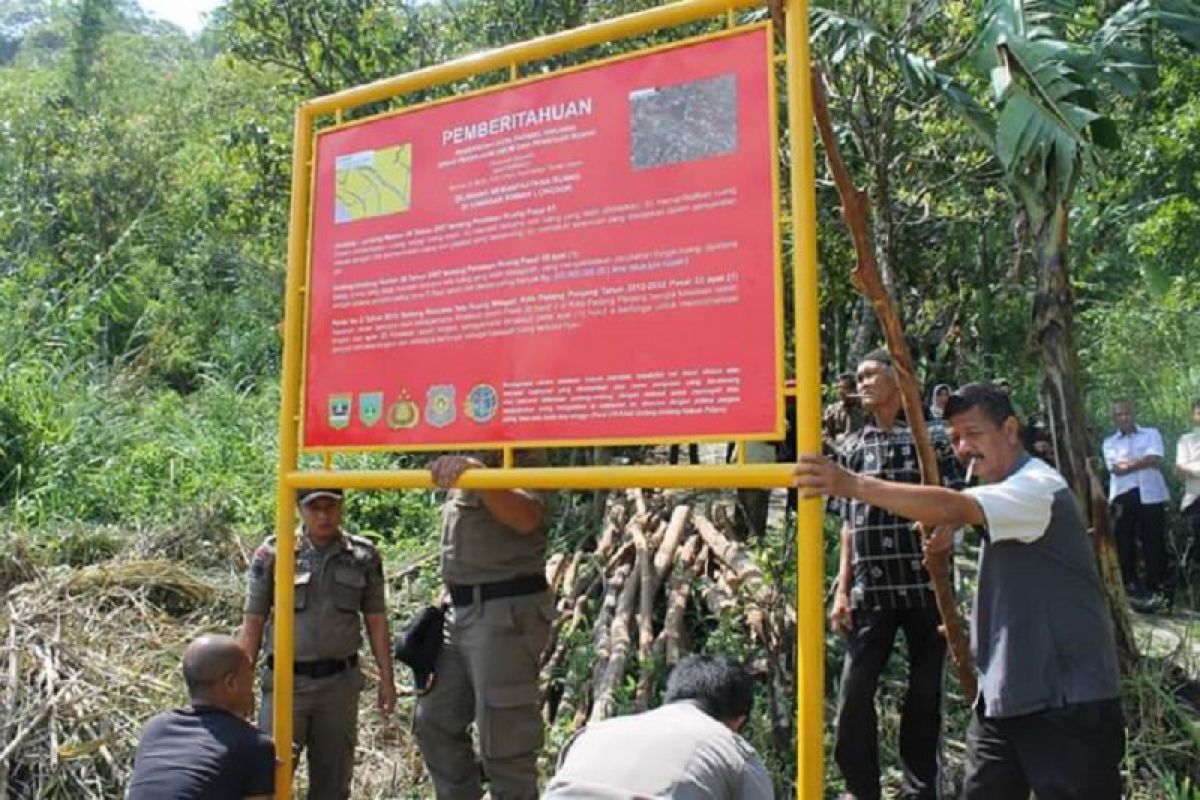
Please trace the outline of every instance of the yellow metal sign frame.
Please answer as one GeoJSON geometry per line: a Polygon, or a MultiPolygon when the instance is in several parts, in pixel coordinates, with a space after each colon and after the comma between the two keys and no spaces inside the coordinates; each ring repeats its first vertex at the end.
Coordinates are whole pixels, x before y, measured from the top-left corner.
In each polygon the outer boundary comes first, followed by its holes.
{"type": "MultiPolygon", "coordinates": [[[[680,0],[675,3],[473,55],[308,101],[296,108],[287,261],[276,515],[277,551],[274,597],[275,663],[272,729],[277,751],[276,798],[292,798],[293,639],[295,492],[299,488],[336,487],[351,489],[433,489],[430,472],[423,470],[366,471],[333,469],[332,451],[324,448],[325,462],[322,470],[300,470],[304,353],[315,145],[319,119],[332,116],[338,128],[346,110],[498,70],[508,70],[512,83],[518,81],[520,65],[611,41],[723,16],[734,29],[734,11],[763,4],[763,0],[680,0]]],[[[793,233],[792,252],[797,444],[801,453],[820,449],[819,349],[814,149],[809,61],[807,0],[776,0],[785,12],[785,54],[774,59],[785,66],[791,161],[789,222],[793,233]]],[[[823,793],[824,657],[822,503],[815,499],[800,501],[797,517],[797,797],[820,798],[823,793]]],[[[502,469],[467,471],[459,482],[466,489],[610,489],[636,487],[771,488],[789,485],[792,467],[782,464],[746,464],[742,455],[736,465],[513,468],[513,450],[519,443],[505,445],[502,469]]]]}

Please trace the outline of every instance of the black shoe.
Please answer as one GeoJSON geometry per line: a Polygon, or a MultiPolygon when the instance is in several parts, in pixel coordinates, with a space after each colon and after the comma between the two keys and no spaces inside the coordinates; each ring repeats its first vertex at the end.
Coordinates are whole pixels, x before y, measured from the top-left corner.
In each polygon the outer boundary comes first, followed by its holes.
{"type": "Polygon", "coordinates": [[[1135,597],[1130,596],[1130,607],[1135,611],[1142,614],[1152,615],[1159,613],[1170,612],[1172,605],[1172,601],[1166,594],[1160,591],[1147,596],[1135,597]]]}
{"type": "Polygon", "coordinates": [[[1129,602],[1131,609],[1140,614],[1151,615],[1157,613],[1158,607],[1155,603],[1153,597],[1130,595],[1129,602]]]}

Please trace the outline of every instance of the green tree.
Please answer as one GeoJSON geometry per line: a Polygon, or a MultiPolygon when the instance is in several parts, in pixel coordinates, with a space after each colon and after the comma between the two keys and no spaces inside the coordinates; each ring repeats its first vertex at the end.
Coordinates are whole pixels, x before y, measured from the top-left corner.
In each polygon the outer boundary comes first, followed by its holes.
{"type": "Polygon", "coordinates": [[[77,16],[72,32],[71,56],[72,66],[72,89],[75,100],[79,105],[86,105],[88,93],[94,67],[106,29],[110,23],[113,12],[113,0],[81,0],[77,10],[77,16]]]}
{"type": "MultiPolygon", "coordinates": [[[[967,51],[972,32],[970,16],[945,4],[840,0],[812,10],[813,53],[824,71],[836,134],[857,182],[865,187],[871,206],[870,223],[875,256],[885,286],[903,313],[912,348],[924,358],[929,383],[949,378],[964,323],[971,322],[970,294],[979,284],[974,263],[981,257],[990,270],[993,260],[986,252],[988,242],[998,240],[997,224],[987,202],[996,200],[996,167],[972,140],[970,130],[936,103],[938,69],[947,69],[967,51]]],[[[835,363],[848,365],[877,342],[879,332],[869,300],[862,296],[855,301],[852,322],[836,326],[849,331],[846,358],[839,358],[841,342],[830,342],[835,363]]],[[[845,306],[846,295],[831,293],[832,303],[845,306]]],[[[835,287],[839,276],[826,272],[826,286],[835,287]]],[[[823,260],[842,273],[837,259],[823,260]]],[[[952,84],[943,78],[940,85],[948,91],[952,84]]]]}
{"type": "Polygon", "coordinates": [[[1003,168],[1005,185],[1011,190],[1038,269],[1032,320],[1041,373],[1040,398],[1050,417],[1059,467],[1085,509],[1091,509],[1099,558],[1124,654],[1136,654],[1112,541],[1109,536],[1103,491],[1090,463],[1094,448],[1087,426],[1075,329],[1073,291],[1068,268],[1068,235],[1071,208],[1079,187],[1099,170],[1098,148],[1114,148],[1120,143],[1112,111],[1114,95],[1133,97],[1147,88],[1157,66],[1151,45],[1156,24],[1173,33],[1187,45],[1200,45],[1200,14],[1191,2],[1132,1],[1103,17],[1081,13],[1077,3],[1060,0],[991,0],[983,10],[976,52],[978,68],[990,76],[993,104],[987,113],[967,95],[948,83],[947,99],[963,114],[1003,168]]]}

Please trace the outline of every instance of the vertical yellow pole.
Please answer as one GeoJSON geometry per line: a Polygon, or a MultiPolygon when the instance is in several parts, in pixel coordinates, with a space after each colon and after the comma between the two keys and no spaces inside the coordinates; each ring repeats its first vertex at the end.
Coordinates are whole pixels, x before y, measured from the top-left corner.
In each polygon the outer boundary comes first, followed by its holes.
{"type": "Polygon", "coordinates": [[[307,238],[312,130],[312,117],[304,106],[299,106],[295,116],[293,167],[287,257],[283,361],[279,423],[279,463],[277,481],[276,546],[274,585],[274,655],[272,725],[277,761],[275,797],[279,800],[291,800],[292,794],[294,579],[294,537],[295,507],[293,494],[283,477],[297,468],[301,363],[303,356],[303,294],[306,284],[307,238]]]}
{"type": "MultiPolygon", "coordinates": [[[[792,149],[791,194],[793,245],[795,368],[798,452],[820,452],[820,355],[815,192],[815,157],[808,32],[808,0],[787,0],[786,19],[788,118],[792,149]]],[[[823,797],[824,662],[824,590],[823,505],[819,498],[799,502],[797,518],[797,785],[797,798],[817,800],[823,797]]]]}

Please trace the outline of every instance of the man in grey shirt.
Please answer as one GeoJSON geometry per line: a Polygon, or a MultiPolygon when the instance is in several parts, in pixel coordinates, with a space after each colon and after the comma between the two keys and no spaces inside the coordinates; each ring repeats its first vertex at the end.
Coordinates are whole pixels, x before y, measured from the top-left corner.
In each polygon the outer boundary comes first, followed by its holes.
{"type": "Polygon", "coordinates": [[[801,455],[794,480],[805,498],[823,495],[853,497],[922,523],[931,533],[925,548],[935,552],[950,548],[956,528],[969,524],[983,529],[978,588],[972,615],[972,647],[980,675],[979,690],[967,736],[967,766],[963,797],[972,800],[1027,797],[1031,790],[1039,797],[1117,800],[1121,795],[1120,762],[1125,747],[1115,643],[1091,545],[1074,496],[1059,472],[1023,452],[1020,426],[1007,395],[997,385],[973,383],[953,394],[946,407],[953,445],[960,460],[976,462],[975,473],[987,484],[958,493],[938,487],[898,484],[848,472],[819,454],[801,455]]]}
{"type": "Polygon", "coordinates": [[[631,798],[671,798],[675,800],[774,800],[772,781],[752,747],[739,734],[752,708],[753,682],[743,665],[723,657],[691,656],[679,663],[669,678],[664,706],[648,712],[605,720],[588,726],[569,743],[560,755],[557,771],[542,800],[627,800],[631,798]]]}

